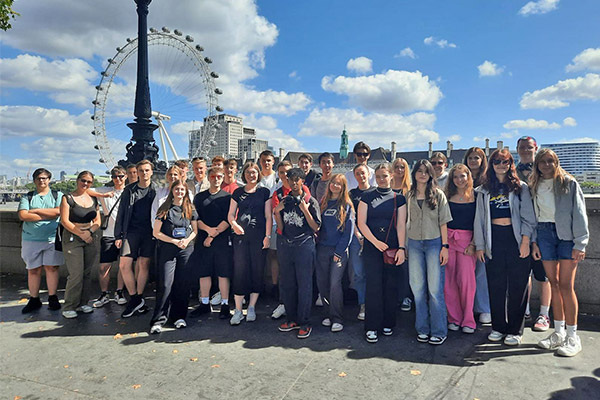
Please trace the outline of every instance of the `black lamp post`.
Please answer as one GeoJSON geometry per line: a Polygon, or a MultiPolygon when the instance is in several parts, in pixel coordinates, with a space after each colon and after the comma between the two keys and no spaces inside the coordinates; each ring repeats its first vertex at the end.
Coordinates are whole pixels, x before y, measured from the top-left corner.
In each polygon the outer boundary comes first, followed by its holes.
{"type": "Polygon", "coordinates": [[[134,115],[134,122],[126,124],[133,132],[130,143],[126,145],[127,155],[127,159],[119,161],[120,165],[125,166],[129,164],[134,164],[144,159],[151,161],[156,169],[165,169],[165,165],[159,165],[158,158],[158,147],[155,143],[153,135],[153,131],[158,128],[158,125],[151,123],[151,105],[148,72],[148,49],[147,22],[148,6],[152,0],[134,0],[137,5],[138,23],[138,43],[137,76],[134,115]]]}

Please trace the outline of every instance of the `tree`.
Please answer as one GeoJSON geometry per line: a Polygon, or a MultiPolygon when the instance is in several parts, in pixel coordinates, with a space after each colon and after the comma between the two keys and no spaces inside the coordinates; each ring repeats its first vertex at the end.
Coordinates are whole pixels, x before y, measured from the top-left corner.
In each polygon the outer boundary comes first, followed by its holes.
{"type": "Polygon", "coordinates": [[[0,29],[6,31],[12,27],[11,23],[11,19],[15,19],[16,16],[20,16],[20,14],[14,11],[12,7],[14,0],[0,0],[0,29]]]}

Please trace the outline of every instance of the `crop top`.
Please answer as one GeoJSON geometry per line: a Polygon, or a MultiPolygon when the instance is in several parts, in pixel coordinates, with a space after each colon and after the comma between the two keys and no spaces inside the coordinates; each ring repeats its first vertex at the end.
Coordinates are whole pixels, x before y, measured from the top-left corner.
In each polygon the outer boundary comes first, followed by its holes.
{"type": "Polygon", "coordinates": [[[448,223],[447,227],[451,229],[455,229],[473,231],[474,227],[474,222],[476,207],[476,201],[468,203],[463,203],[449,202],[450,211],[453,219],[448,223]]]}
{"type": "Polygon", "coordinates": [[[509,199],[509,192],[508,188],[505,184],[501,184],[498,193],[495,195],[491,195],[489,203],[490,209],[490,215],[491,219],[502,218],[511,218],[511,215],[509,199]]]}
{"type": "Polygon", "coordinates": [[[93,205],[89,207],[84,207],[76,203],[70,194],[66,196],[68,205],[70,206],[69,217],[69,221],[73,223],[89,223],[93,221],[96,217],[97,213],[98,202],[96,198],[92,197],[93,201],[93,205]]]}

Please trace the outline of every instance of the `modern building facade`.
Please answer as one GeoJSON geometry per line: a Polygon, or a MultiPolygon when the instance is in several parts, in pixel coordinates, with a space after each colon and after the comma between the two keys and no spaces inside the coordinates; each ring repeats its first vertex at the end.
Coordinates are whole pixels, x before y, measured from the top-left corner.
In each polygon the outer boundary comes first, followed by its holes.
{"type": "Polygon", "coordinates": [[[208,155],[209,159],[219,155],[229,158],[234,158],[238,156],[239,150],[238,151],[239,140],[243,138],[243,131],[242,118],[227,114],[220,114],[214,117],[214,121],[208,121],[208,117],[204,119],[204,124],[200,129],[190,131],[189,152],[191,158],[196,153],[196,149],[200,146],[206,126],[216,126],[216,128],[213,145],[210,149],[208,155]]]}
{"type": "Polygon", "coordinates": [[[247,160],[257,160],[261,152],[265,150],[269,149],[268,142],[267,140],[258,139],[254,137],[250,137],[248,138],[240,139],[238,146],[239,151],[238,158],[244,162],[247,160]]]}
{"type": "Polygon", "coordinates": [[[566,143],[544,144],[540,146],[552,149],[557,155],[560,161],[562,168],[576,177],[582,177],[585,173],[600,172],[600,142],[586,142],[584,143],[566,143]]]}

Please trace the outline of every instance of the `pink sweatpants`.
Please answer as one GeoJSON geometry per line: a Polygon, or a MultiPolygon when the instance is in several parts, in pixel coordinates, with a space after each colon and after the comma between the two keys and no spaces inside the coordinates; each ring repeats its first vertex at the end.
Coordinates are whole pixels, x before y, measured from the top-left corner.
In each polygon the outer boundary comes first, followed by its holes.
{"type": "Polygon", "coordinates": [[[453,323],[463,327],[476,328],[473,311],[476,284],[475,275],[476,257],[465,255],[464,251],[471,241],[473,235],[473,231],[453,229],[448,228],[449,259],[446,266],[444,291],[449,323],[453,323]]]}

